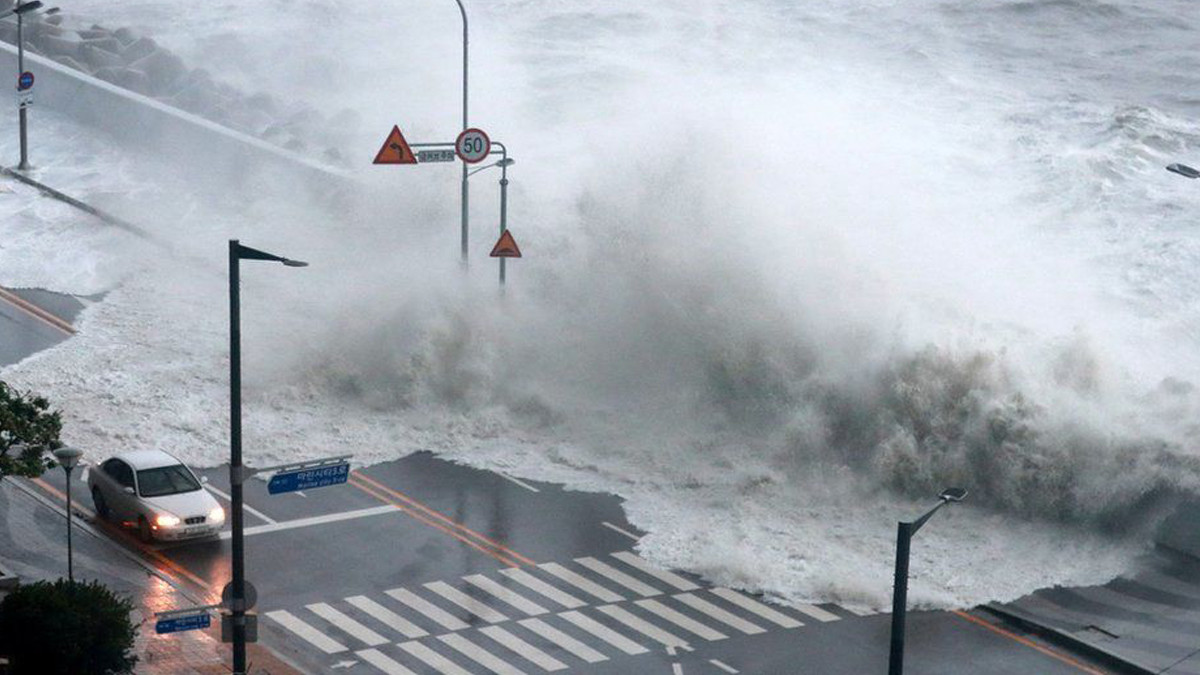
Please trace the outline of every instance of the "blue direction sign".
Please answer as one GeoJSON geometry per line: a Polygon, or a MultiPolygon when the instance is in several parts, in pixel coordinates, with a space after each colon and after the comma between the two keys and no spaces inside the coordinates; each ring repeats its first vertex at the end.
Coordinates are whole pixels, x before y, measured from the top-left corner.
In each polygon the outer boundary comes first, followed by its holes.
{"type": "Polygon", "coordinates": [[[18,91],[24,91],[30,89],[33,87],[35,80],[33,73],[26,71],[19,75],[18,82],[18,91]]]}
{"type": "Polygon", "coordinates": [[[206,613],[166,618],[161,619],[157,621],[155,626],[157,634],[163,634],[191,630],[208,628],[211,624],[210,614],[206,613]]]}
{"type": "Polygon", "coordinates": [[[350,472],[350,465],[346,462],[277,474],[271,478],[268,484],[268,490],[270,494],[277,494],[305,490],[346,483],[350,472]]]}

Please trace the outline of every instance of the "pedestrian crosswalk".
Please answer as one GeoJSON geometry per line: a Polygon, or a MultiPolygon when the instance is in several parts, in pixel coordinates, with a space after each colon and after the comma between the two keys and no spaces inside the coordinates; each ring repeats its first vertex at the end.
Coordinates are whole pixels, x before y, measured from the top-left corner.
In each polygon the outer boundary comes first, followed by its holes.
{"type": "Polygon", "coordinates": [[[271,625],[330,659],[356,658],[375,672],[391,675],[425,674],[466,675],[482,672],[509,675],[563,671],[616,658],[672,650],[692,651],[694,644],[724,640],[732,636],[758,635],[771,630],[800,628],[810,619],[819,622],[836,621],[844,616],[826,607],[803,605],[788,609],[773,607],[754,597],[728,588],[705,587],[681,575],[656,567],[628,550],[605,556],[582,557],[568,562],[499,570],[497,574],[471,574],[459,580],[446,580],[386,590],[376,596],[357,595],[264,612],[271,625]]]}

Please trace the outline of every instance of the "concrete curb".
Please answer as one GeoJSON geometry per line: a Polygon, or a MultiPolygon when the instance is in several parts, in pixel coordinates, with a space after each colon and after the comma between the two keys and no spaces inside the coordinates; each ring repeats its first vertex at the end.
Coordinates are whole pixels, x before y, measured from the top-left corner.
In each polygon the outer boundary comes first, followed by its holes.
{"type": "Polygon", "coordinates": [[[1007,623],[1025,631],[1036,634],[1045,639],[1058,645],[1083,654],[1116,672],[1131,675],[1158,675],[1159,671],[1149,669],[1093,644],[1051,626],[1045,625],[1033,617],[1022,612],[994,604],[986,604],[978,607],[1007,623]]]}

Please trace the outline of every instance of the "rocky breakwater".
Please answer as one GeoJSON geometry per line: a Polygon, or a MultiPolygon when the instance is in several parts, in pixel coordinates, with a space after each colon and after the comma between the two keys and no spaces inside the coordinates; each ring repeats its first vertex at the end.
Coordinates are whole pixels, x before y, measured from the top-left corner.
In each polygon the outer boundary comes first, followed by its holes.
{"type": "MultiPolygon", "coordinates": [[[[182,58],[157,44],[152,38],[140,35],[128,28],[111,29],[98,24],[77,25],[61,13],[28,15],[24,27],[26,50],[117,86],[146,96],[294,152],[340,166],[346,165],[343,155],[336,148],[358,124],[358,115],[347,109],[328,119],[309,106],[284,102],[264,93],[248,94],[217,80],[204,68],[189,68],[182,58]]],[[[15,46],[17,35],[15,19],[0,21],[0,39],[15,46]]],[[[0,0],[0,11],[11,9],[15,0],[0,0]]]]}

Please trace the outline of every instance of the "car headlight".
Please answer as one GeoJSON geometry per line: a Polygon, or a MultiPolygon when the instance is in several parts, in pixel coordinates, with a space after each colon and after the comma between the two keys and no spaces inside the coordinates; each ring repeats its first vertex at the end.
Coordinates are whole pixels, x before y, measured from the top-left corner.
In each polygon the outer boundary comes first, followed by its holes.
{"type": "Polygon", "coordinates": [[[211,511],[208,516],[208,520],[211,522],[218,523],[225,521],[225,513],[224,509],[218,506],[211,511]]]}
{"type": "Polygon", "coordinates": [[[166,514],[161,514],[156,517],[156,524],[160,527],[172,528],[180,524],[180,518],[166,514]]]}

